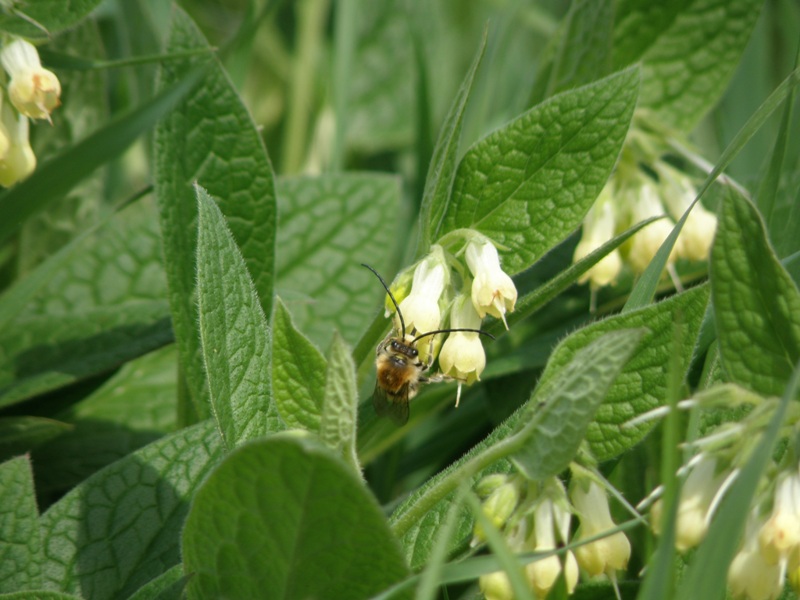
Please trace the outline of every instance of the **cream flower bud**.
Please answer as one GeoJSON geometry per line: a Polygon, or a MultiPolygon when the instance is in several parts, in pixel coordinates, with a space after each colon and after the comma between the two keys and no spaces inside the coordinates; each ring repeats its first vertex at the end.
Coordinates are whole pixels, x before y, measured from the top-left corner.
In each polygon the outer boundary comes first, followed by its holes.
{"type": "MultiPolygon", "coordinates": [[[[518,485],[511,483],[505,483],[492,492],[482,505],[482,510],[496,528],[502,529],[515,510],[520,499],[520,491],[518,485]]],[[[486,537],[482,527],[476,522],[474,530],[474,540],[483,541],[486,537]]]]}
{"type": "Polygon", "coordinates": [[[0,53],[0,62],[11,77],[8,92],[12,103],[22,114],[35,119],[49,119],[49,115],[60,103],[61,85],[55,74],[41,66],[39,56],[35,46],[24,40],[18,39],[5,46],[0,53]]]}
{"type": "MultiPolygon", "coordinates": [[[[664,218],[649,224],[634,235],[630,247],[628,259],[632,268],[638,273],[642,273],[652,260],[658,250],[674,227],[674,223],[670,219],[664,218]]],[[[655,185],[645,178],[639,185],[628,188],[626,196],[630,205],[632,219],[635,224],[651,217],[666,215],[662,205],[655,185]]],[[[680,251],[680,238],[672,249],[668,261],[673,263],[680,251]]]]}
{"type": "Polygon", "coordinates": [[[441,247],[434,245],[430,254],[418,264],[415,269],[410,293],[400,302],[399,307],[404,319],[407,334],[415,331],[420,334],[439,329],[441,321],[439,302],[447,282],[447,268],[441,247]]]}
{"type": "Polygon", "coordinates": [[[487,600],[513,600],[514,596],[509,579],[504,571],[500,571],[480,576],[479,581],[479,586],[481,591],[487,600]]]}
{"type": "Polygon", "coordinates": [[[466,260],[474,279],[472,287],[472,301],[475,309],[482,319],[488,314],[502,320],[507,327],[504,313],[513,311],[517,298],[517,291],[511,279],[501,268],[498,253],[493,244],[485,239],[480,240],[476,239],[469,242],[466,248],[466,260]]]}
{"type": "Polygon", "coordinates": [[[8,187],[29,176],[36,167],[36,158],[30,145],[28,136],[29,130],[28,119],[22,115],[18,115],[4,102],[0,110],[0,120],[4,134],[7,134],[7,146],[6,151],[0,160],[0,185],[8,187]]]}
{"type": "MultiPolygon", "coordinates": [[[[680,256],[692,260],[707,260],[716,229],[717,221],[716,215],[706,209],[698,202],[692,209],[685,223],[680,236],[681,245],[680,250],[680,256]]],[[[659,162],[655,166],[661,182],[661,193],[668,210],[672,217],[677,221],[689,207],[697,195],[697,191],[689,177],[683,173],[663,162],[659,162]]]]}
{"type": "MultiPolygon", "coordinates": [[[[573,262],[577,262],[613,238],[616,225],[616,216],[611,193],[612,185],[607,184],[594,204],[589,211],[584,219],[582,237],[574,252],[573,262]]],[[[578,283],[590,282],[592,288],[599,288],[613,283],[621,270],[622,264],[619,252],[616,248],[596,264],[579,278],[578,283]]]]}
{"type": "Polygon", "coordinates": [[[483,477],[479,480],[475,486],[474,491],[480,498],[484,499],[486,498],[499,487],[509,482],[509,476],[502,473],[494,473],[483,477]]]}
{"type": "MultiPolygon", "coordinates": [[[[581,519],[581,524],[577,540],[589,538],[613,530],[616,526],[611,518],[607,496],[603,488],[594,481],[587,478],[575,478],[573,482],[571,493],[572,502],[581,519]]],[[[631,552],[631,545],[623,532],[616,532],[608,536],[578,547],[575,552],[579,565],[592,576],[606,574],[613,578],[616,571],[626,569],[631,552]]]]}
{"type": "MultiPolygon", "coordinates": [[[[444,374],[466,383],[470,384],[479,379],[486,364],[486,359],[479,333],[471,332],[456,331],[449,334],[442,347],[439,357],[439,365],[444,374]]],[[[454,329],[464,328],[475,329],[480,328],[481,320],[467,296],[460,296],[455,300],[451,313],[450,326],[454,329]]]]}
{"type": "Polygon", "coordinates": [[[760,529],[758,537],[761,550],[766,560],[771,563],[776,563],[781,560],[786,561],[793,552],[800,547],[800,476],[796,471],[791,474],[782,474],[776,486],[772,513],[769,518],[760,529]]]}
{"type": "Polygon", "coordinates": [[[728,585],[734,598],[745,598],[749,600],[774,600],[779,597],[783,589],[785,570],[785,564],[768,562],[759,547],[757,531],[759,527],[752,514],[747,525],[743,547],[734,558],[729,568],[728,575],[728,585]]]}
{"type": "MultiPolygon", "coordinates": [[[[566,493],[560,482],[555,477],[547,481],[533,513],[533,532],[526,545],[536,551],[554,550],[560,542],[566,543],[568,539],[571,516],[567,506],[566,493]]],[[[528,564],[525,570],[537,599],[546,598],[562,571],[562,559],[554,555],[528,564]]],[[[563,558],[564,575],[568,593],[572,593],[577,584],[579,573],[578,564],[572,552],[566,552],[563,558]]]]}

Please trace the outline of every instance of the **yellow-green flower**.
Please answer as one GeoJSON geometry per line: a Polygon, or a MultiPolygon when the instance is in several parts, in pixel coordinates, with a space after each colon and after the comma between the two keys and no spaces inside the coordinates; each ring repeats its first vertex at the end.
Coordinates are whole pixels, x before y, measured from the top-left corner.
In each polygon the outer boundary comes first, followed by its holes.
{"type": "Polygon", "coordinates": [[[9,97],[15,108],[25,116],[35,119],[45,119],[49,120],[51,112],[60,105],[61,84],[54,73],[42,67],[36,47],[24,40],[18,39],[5,46],[0,53],[0,62],[11,78],[8,88],[9,97]]]}

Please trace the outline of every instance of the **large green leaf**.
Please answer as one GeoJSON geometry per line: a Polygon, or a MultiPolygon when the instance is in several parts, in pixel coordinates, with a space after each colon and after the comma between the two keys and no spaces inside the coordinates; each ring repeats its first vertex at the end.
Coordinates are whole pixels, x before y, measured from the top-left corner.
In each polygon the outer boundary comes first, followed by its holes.
{"type": "Polygon", "coordinates": [[[71,491],[41,516],[41,524],[44,540],[43,580],[46,588],[74,593],[97,600],[123,598],[180,562],[179,539],[191,498],[223,452],[219,435],[211,422],[204,422],[158,441],[105,468],[71,491]]]}
{"type": "Polygon", "coordinates": [[[21,456],[0,464],[0,594],[27,588],[41,588],[42,540],[39,529],[39,517],[34,487],[33,476],[29,457],[21,456]]]}
{"type": "Polygon", "coordinates": [[[195,497],[182,538],[185,572],[194,574],[188,584],[189,598],[225,597],[247,599],[261,597],[268,591],[270,598],[346,598],[354,600],[368,598],[401,579],[408,573],[396,541],[391,535],[378,505],[355,473],[340,459],[309,436],[294,433],[277,435],[247,444],[233,451],[206,481],[195,497]]]}
{"type": "Polygon", "coordinates": [[[339,330],[347,343],[354,344],[373,315],[382,292],[379,283],[360,263],[366,262],[381,272],[386,270],[395,251],[400,197],[399,179],[393,176],[349,173],[281,179],[278,184],[280,221],[277,262],[278,284],[284,299],[300,295],[290,305],[296,326],[321,347],[327,347],[334,329],[339,330]]]}
{"type": "Polygon", "coordinates": [[[321,352],[300,332],[295,328],[288,310],[281,300],[277,297],[273,321],[273,359],[272,363],[273,375],[273,396],[281,418],[290,428],[300,428],[317,433],[319,429],[325,392],[325,376],[327,368],[327,361],[321,352]]]}
{"type": "Polygon", "coordinates": [[[662,123],[684,130],[689,130],[718,99],[738,64],[756,21],[763,0],[672,0],[665,2],[652,2],[648,0],[618,0],[614,33],[614,65],[618,68],[635,63],[642,64],[642,85],[639,107],[651,110],[662,123]]]}
{"type": "Polygon", "coordinates": [[[569,337],[554,351],[540,380],[540,385],[545,385],[550,377],[556,376],[562,367],[571,361],[577,351],[591,341],[611,331],[619,329],[645,328],[649,331],[643,338],[639,350],[626,365],[610,389],[604,401],[595,414],[595,420],[589,427],[586,438],[595,457],[599,460],[608,460],[627,450],[640,441],[654,426],[652,422],[630,427],[622,427],[627,421],[662,404],[666,394],[669,358],[676,351],[681,352],[682,364],[688,367],[708,299],[709,289],[704,285],[645,308],[607,318],[584,328],[569,337]],[[685,324],[680,346],[676,349],[674,328],[679,321],[685,324]]]}
{"type": "MultiPolygon", "coordinates": [[[[198,336],[195,285],[196,270],[197,202],[191,183],[199,182],[217,199],[243,255],[265,313],[270,315],[273,292],[276,210],[272,168],[257,129],[219,63],[214,61],[205,76],[188,99],[177,107],[155,130],[155,185],[161,213],[161,226],[173,324],[182,364],[197,415],[209,416],[208,394],[198,336]]],[[[180,9],[174,8],[167,52],[177,52],[207,47],[207,43],[192,21],[180,9]]],[[[166,62],[161,72],[161,88],[183,78],[194,69],[195,60],[188,59],[166,62]]]]}
{"type": "Polygon", "coordinates": [[[176,421],[177,371],[177,354],[174,344],[128,362],[99,388],[86,398],[57,415],[70,430],[35,449],[33,456],[37,466],[37,485],[40,490],[63,490],[75,485],[96,471],[167,434],[175,429],[176,421]]]}
{"type": "Polygon", "coordinates": [[[711,258],[711,283],[721,363],[728,378],[764,395],[781,395],[789,378],[800,357],[800,293],[791,277],[780,263],[767,239],[763,221],[754,206],[746,199],[731,189],[721,207],[718,227],[711,258]]]}
{"type": "Polygon", "coordinates": [[[54,389],[118,367],[125,362],[171,342],[173,338],[165,299],[127,303],[118,307],[99,307],[71,314],[67,317],[61,314],[35,316],[20,318],[4,330],[0,338],[0,406],[11,404],[40,393],[54,389]]]}
{"type": "Polygon", "coordinates": [[[198,185],[196,189],[198,202],[197,277],[198,306],[201,347],[210,390],[211,408],[225,444],[229,449],[246,440],[263,436],[269,431],[281,430],[283,426],[272,398],[271,379],[271,344],[269,327],[243,258],[219,208],[205,190],[198,185]]]}
{"type": "Polygon", "coordinates": [[[477,229],[508,249],[502,253],[505,270],[514,273],[528,267],[579,226],[610,174],[628,130],[637,98],[638,74],[637,69],[628,69],[587,86],[563,93],[534,108],[475,144],[468,150],[458,167],[451,201],[444,216],[441,234],[461,228],[477,229]]]}

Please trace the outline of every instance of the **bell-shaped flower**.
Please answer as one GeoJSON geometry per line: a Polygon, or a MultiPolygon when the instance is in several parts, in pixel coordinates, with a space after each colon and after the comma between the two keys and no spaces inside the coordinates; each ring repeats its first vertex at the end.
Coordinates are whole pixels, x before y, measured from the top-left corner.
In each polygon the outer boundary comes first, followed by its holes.
{"type": "Polygon", "coordinates": [[[399,307],[405,323],[406,332],[420,334],[439,329],[441,321],[441,313],[439,305],[439,301],[447,284],[448,272],[442,249],[438,246],[433,246],[430,254],[417,265],[414,271],[410,293],[400,302],[399,307]]]}
{"type": "Polygon", "coordinates": [[[0,51],[0,62],[11,78],[8,88],[8,94],[13,105],[25,116],[35,119],[49,119],[52,111],[60,105],[61,84],[54,73],[42,67],[36,47],[23,39],[16,39],[0,51]]]}
{"type": "MultiPolygon", "coordinates": [[[[555,549],[562,543],[567,543],[571,516],[567,507],[566,494],[560,482],[553,477],[548,482],[534,509],[533,518],[533,533],[526,544],[534,550],[541,552],[555,549]]],[[[546,598],[562,571],[562,560],[556,554],[528,564],[525,570],[537,600],[546,598]]],[[[568,551],[563,558],[564,575],[567,591],[571,594],[577,584],[579,573],[578,565],[573,553],[568,551]]]]}
{"type": "Polygon", "coordinates": [[[773,563],[767,560],[759,546],[758,531],[760,527],[755,516],[751,515],[747,524],[743,546],[733,559],[728,572],[728,584],[733,597],[749,600],[774,600],[778,598],[783,590],[786,567],[784,562],[773,563]]]}
{"type": "Polygon", "coordinates": [[[768,562],[775,563],[782,561],[787,561],[790,555],[800,548],[800,475],[796,469],[793,473],[781,473],[776,486],[772,512],[770,516],[761,528],[758,535],[761,551],[768,562]]]}
{"type": "MultiPolygon", "coordinates": [[[[439,354],[439,363],[442,373],[459,381],[459,385],[463,383],[471,384],[479,378],[486,365],[486,357],[479,334],[475,332],[453,331],[446,339],[439,354]]],[[[451,311],[450,326],[454,329],[480,329],[481,319],[467,296],[463,295],[456,298],[451,311]]]]}
{"type": "Polygon", "coordinates": [[[506,326],[505,313],[513,311],[517,298],[517,291],[511,278],[502,270],[497,249],[488,239],[472,239],[467,245],[465,254],[467,263],[474,278],[472,286],[472,302],[481,319],[488,314],[502,320],[506,326]]]}
{"type": "MultiPolygon", "coordinates": [[[[613,238],[616,225],[616,214],[612,192],[613,184],[609,183],[603,189],[584,219],[582,237],[575,250],[572,262],[577,262],[613,238]]],[[[578,279],[579,284],[589,281],[592,288],[596,289],[613,283],[621,271],[622,263],[619,251],[615,249],[591,268],[578,279]]]]}
{"type": "MultiPolygon", "coordinates": [[[[662,218],[646,226],[634,235],[629,248],[628,260],[632,268],[638,273],[642,273],[652,260],[658,250],[674,227],[674,223],[668,218],[662,218]]],[[[623,193],[629,208],[633,224],[638,223],[648,218],[665,215],[665,211],[654,182],[650,181],[647,177],[642,176],[639,181],[634,184],[629,185],[623,193]]],[[[668,262],[674,262],[680,251],[680,238],[672,249],[668,262]]]]}
{"type": "MultiPolygon", "coordinates": [[[[576,540],[587,539],[614,530],[616,526],[611,517],[606,491],[589,477],[577,477],[573,479],[570,495],[575,509],[581,519],[581,523],[576,540]]],[[[631,553],[631,546],[625,534],[619,531],[598,540],[582,545],[575,550],[575,555],[580,566],[591,576],[605,574],[615,581],[616,571],[626,569],[631,553]]]]}
{"type": "MultiPolygon", "coordinates": [[[[717,221],[716,215],[704,208],[702,204],[698,202],[692,209],[687,218],[680,235],[680,256],[692,260],[707,260],[716,229],[717,221]]],[[[697,191],[689,177],[666,163],[659,161],[654,165],[660,180],[660,191],[665,204],[671,216],[677,221],[688,208],[697,196],[697,191]]]]}
{"type": "MultiPolygon", "coordinates": [[[[711,513],[720,492],[727,477],[726,473],[717,473],[717,459],[701,453],[695,460],[694,464],[681,489],[678,507],[676,527],[676,548],[682,552],[697,546],[706,534],[711,517],[711,513]]],[[[656,533],[660,533],[660,515],[661,501],[657,501],[651,510],[651,522],[656,533]]]]}
{"type": "Polygon", "coordinates": [[[2,123],[0,138],[6,142],[0,144],[0,150],[4,145],[7,149],[0,159],[0,186],[9,187],[30,175],[36,167],[36,158],[29,142],[29,122],[25,116],[18,114],[4,102],[0,108],[0,123],[2,123]]]}

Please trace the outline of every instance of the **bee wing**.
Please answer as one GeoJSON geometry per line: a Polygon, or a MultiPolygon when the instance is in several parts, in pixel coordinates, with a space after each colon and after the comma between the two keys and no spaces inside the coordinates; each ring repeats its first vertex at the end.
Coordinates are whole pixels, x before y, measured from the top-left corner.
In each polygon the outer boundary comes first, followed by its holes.
{"type": "Polygon", "coordinates": [[[376,385],[372,398],[372,402],[376,413],[379,417],[388,417],[393,421],[399,425],[404,425],[409,420],[409,384],[407,383],[400,388],[395,394],[390,394],[378,385],[376,385]]]}

